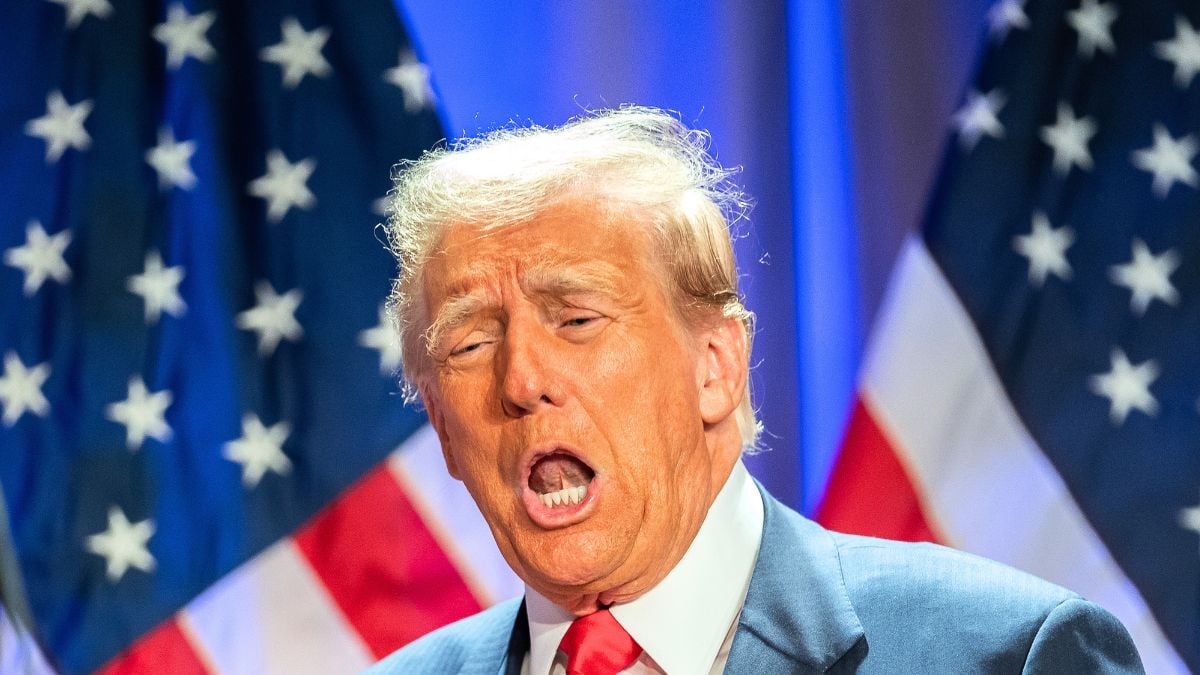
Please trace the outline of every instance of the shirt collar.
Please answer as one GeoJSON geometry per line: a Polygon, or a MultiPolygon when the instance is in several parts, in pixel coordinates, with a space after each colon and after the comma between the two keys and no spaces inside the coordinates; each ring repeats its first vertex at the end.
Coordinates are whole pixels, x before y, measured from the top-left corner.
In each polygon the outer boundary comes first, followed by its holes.
{"type": "MultiPolygon", "coordinates": [[[[740,459],[714,501],[694,540],[682,558],[661,582],[636,599],[610,608],[613,615],[663,671],[669,673],[708,672],[731,626],[738,616],[754,567],[763,529],[763,507],[762,498],[740,459]]],[[[530,632],[529,673],[536,675],[548,675],[560,642],[575,617],[527,586],[526,599],[530,632]]]]}

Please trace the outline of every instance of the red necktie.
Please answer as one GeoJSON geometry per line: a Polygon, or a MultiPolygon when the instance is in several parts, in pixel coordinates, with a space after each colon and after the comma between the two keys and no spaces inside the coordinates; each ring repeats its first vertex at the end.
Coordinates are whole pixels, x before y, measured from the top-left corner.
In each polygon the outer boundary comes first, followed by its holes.
{"type": "Polygon", "coordinates": [[[606,608],[577,619],[572,623],[559,645],[567,656],[567,675],[614,675],[632,664],[643,650],[606,608]]]}

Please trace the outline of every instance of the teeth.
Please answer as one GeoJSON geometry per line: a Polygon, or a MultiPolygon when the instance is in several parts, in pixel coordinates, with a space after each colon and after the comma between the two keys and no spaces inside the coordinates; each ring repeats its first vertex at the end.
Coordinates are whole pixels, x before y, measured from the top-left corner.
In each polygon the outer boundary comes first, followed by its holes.
{"type": "Polygon", "coordinates": [[[541,502],[547,507],[552,508],[567,505],[576,505],[581,503],[587,495],[587,485],[582,485],[574,487],[569,487],[553,492],[539,494],[538,496],[541,502]]]}

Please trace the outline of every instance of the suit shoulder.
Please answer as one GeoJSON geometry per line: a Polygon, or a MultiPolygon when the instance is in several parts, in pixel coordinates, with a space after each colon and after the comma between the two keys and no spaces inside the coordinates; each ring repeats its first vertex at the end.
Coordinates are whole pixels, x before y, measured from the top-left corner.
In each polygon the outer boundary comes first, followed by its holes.
{"type": "Polygon", "coordinates": [[[1072,591],[998,562],[936,544],[901,542],[831,532],[841,560],[844,580],[851,595],[867,601],[903,597],[909,600],[928,599],[942,605],[964,605],[963,609],[991,607],[1005,608],[1007,614],[1034,612],[1043,620],[1052,609],[1065,601],[1080,598],[1072,591]]]}
{"type": "Polygon", "coordinates": [[[470,670],[469,664],[493,661],[497,664],[506,656],[508,643],[521,603],[521,598],[515,598],[445,626],[426,635],[393,653],[366,671],[371,675],[379,675],[424,672],[455,673],[470,670]]]}
{"type": "Polygon", "coordinates": [[[865,633],[870,662],[896,664],[908,663],[913,654],[922,654],[920,662],[909,663],[930,672],[1021,672],[1034,642],[1050,615],[1063,603],[1084,602],[1073,592],[1000,563],[934,544],[896,542],[834,533],[846,590],[865,633]]]}

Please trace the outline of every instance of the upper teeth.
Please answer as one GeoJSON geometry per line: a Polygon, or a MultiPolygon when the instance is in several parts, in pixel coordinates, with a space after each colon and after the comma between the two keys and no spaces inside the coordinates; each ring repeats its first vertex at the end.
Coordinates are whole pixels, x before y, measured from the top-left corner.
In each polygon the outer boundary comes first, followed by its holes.
{"type": "Polygon", "coordinates": [[[587,485],[580,485],[581,486],[563,488],[557,491],[539,494],[539,498],[545,506],[550,507],[581,503],[586,495],[587,489],[587,485]]]}

